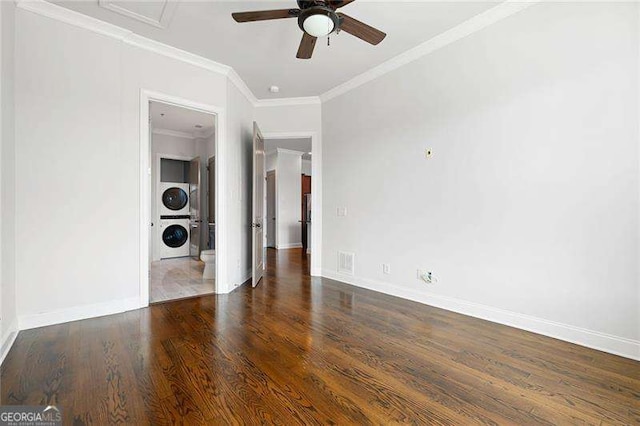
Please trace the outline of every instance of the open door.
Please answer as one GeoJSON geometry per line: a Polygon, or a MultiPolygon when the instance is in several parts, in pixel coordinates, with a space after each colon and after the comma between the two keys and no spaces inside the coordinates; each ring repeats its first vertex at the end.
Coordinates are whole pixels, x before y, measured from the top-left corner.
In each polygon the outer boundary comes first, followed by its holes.
{"type": "Polygon", "coordinates": [[[254,122],[253,147],[253,192],[252,215],[252,248],[252,287],[257,286],[263,276],[264,270],[264,200],[265,174],[265,163],[264,140],[256,122],[254,122]]]}
{"type": "Polygon", "coordinates": [[[200,248],[201,232],[200,228],[202,224],[201,209],[201,186],[200,182],[201,178],[200,167],[200,158],[196,157],[190,161],[189,176],[189,186],[190,190],[189,199],[189,211],[190,219],[189,223],[190,249],[190,256],[199,261],[200,255],[200,248]]]}
{"type": "Polygon", "coordinates": [[[208,249],[215,249],[215,180],[215,157],[211,157],[208,161],[208,228],[209,242],[208,249]]]}

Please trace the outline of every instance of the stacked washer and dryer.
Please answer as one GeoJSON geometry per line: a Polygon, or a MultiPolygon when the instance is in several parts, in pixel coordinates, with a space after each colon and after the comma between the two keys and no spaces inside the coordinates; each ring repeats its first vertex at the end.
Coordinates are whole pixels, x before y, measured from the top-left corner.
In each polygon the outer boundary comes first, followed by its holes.
{"type": "Polygon", "coordinates": [[[189,183],[184,183],[160,182],[161,202],[160,206],[161,248],[160,255],[161,259],[180,257],[190,256],[189,226],[190,222],[189,199],[189,183]]]}

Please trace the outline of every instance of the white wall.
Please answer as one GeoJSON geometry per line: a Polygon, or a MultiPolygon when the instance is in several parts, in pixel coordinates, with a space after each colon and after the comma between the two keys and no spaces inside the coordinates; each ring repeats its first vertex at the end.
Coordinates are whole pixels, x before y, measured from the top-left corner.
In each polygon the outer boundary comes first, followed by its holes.
{"type": "Polygon", "coordinates": [[[195,138],[195,155],[200,157],[201,177],[201,210],[202,224],[200,228],[201,234],[200,250],[207,250],[209,238],[208,223],[209,212],[208,203],[208,193],[209,189],[208,172],[208,158],[215,156],[215,135],[213,135],[208,138],[195,138]]]}
{"type": "Polygon", "coordinates": [[[301,159],[302,153],[286,150],[282,150],[278,149],[276,163],[276,215],[277,225],[276,248],[280,249],[297,248],[301,247],[301,225],[299,221],[301,220],[301,159]]]}
{"type": "Polygon", "coordinates": [[[16,27],[16,56],[17,236],[16,255],[17,261],[18,309],[22,328],[83,315],[137,307],[139,302],[139,177],[139,128],[140,92],[142,88],[206,104],[225,107],[227,103],[227,78],[223,75],[133,46],[129,43],[44,17],[23,9],[18,9],[16,27]],[[120,163],[118,173],[114,178],[112,164],[120,163]],[[59,204],[64,201],[64,208],[50,208],[59,204]]]}
{"type": "Polygon", "coordinates": [[[255,117],[263,134],[276,133],[303,132],[316,132],[320,134],[322,129],[321,108],[321,104],[310,104],[306,105],[261,106],[255,108],[255,117]]]}
{"type": "Polygon", "coordinates": [[[301,172],[305,175],[310,176],[312,175],[312,164],[311,160],[309,160],[303,159],[302,162],[301,172]]]}
{"type": "Polygon", "coordinates": [[[631,3],[541,3],[323,104],[324,274],[335,277],[337,250],[356,252],[356,277],[344,279],[386,292],[513,323],[539,331],[547,327],[561,337],[611,349],[617,345],[640,358],[640,313],[638,271],[638,5],[631,3]],[[415,279],[418,267],[432,270],[440,281],[431,287],[415,279]],[[392,274],[383,276],[381,263],[390,263],[392,274]],[[348,207],[347,217],[337,217],[336,208],[348,207]],[[424,148],[434,149],[433,159],[425,160],[424,148]]]}
{"type": "Polygon", "coordinates": [[[193,158],[199,154],[199,139],[194,139],[154,133],[152,136],[152,152],[154,160],[158,154],[164,154],[174,156],[193,158]]]}
{"type": "Polygon", "coordinates": [[[227,170],[230,202],[228,206],[227,217],[232,234],[240,237],[230,241],[229,254],[230,258],[228,275],[232,286],[236,287],[248,280],[251,276],[252,244],[251,238],[252,208],[252,179],[253,125],[254,107],[230,81],[227,86],[228,109],[227,114],[227,130],[229,166],[227,170]]]}
{"type": "Polygon", "coordinates": [[[0,329],[0,363],[8,348],[11,340],[15,335],[17,328],[15,265],[15,223],[16,219],[15,202],[15,148],[14,125],[14,57],[15,6],[13,2],[0,2],[0,177],[0,329]]]}
{"type": "Polygon", "coordinates": [[[276,169],[277,153],[277,152],[273,151],[275,152],[270,152],[266,153],[265,160],[265,167],[266,171],[271,171],[276,169]]]}

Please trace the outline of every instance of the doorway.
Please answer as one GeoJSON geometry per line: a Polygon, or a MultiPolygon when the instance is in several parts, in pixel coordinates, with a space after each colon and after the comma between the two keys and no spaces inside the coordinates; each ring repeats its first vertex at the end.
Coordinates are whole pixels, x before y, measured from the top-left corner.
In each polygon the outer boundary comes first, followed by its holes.
{"type": "Polygon", "coordinates": [[[150,222],[149,302],[154,303],[215,293],[215,222],[211,222],[209,212],[212,207],[215,212],[215,199],[208,199],[216,191],[210,191],[209,184],[211,180],[207,172],[214,162],[216,147],[216,116],[210,113],[164,102],[149,101],[149,133],[150,155],[154,160],[151,164],[151,188],[149,200],[150,222]]]}
{"type": "Polygon", "coordinates": [[[266,205],[267,240],[266,245],[267,248],[276,248],[277,217],[276,216],[276,171],[274,170],[267,171],[266,198],[267,196],[266,205]]]}
{"type": "MultiPolygon", "coordinates": [[[[312,228],[312,219],[316,207],[312,201],[313,195],[313,171],[312,136],[302,135],[295,137],[278,137],[273,134],[265,134],[265,164],[266,168],[265,203],[266,234],[265,243],[267,250],[289,250],[292,254],[297,253],[305,259],[305,264],[309,266],[310,260],[320,253],[313,253],[312,246],[313,235],[312,228]]],[[[267,259],[275,259],[275,256],[267,256],[267,259]]]]}

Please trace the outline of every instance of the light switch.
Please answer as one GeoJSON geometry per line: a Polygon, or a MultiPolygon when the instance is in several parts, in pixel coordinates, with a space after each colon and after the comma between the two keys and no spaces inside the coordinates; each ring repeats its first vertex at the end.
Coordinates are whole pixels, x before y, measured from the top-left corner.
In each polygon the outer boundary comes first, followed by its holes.
{"type": "Polygon", "coordinates": [[[337,216],[339,217],[343,217],[347,216],[347,208],[345,207],[338,207],[337,210],[337,216]]]}

